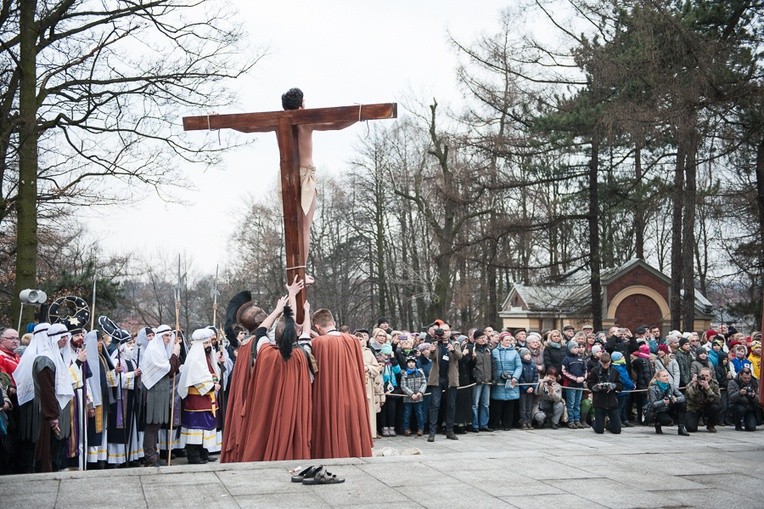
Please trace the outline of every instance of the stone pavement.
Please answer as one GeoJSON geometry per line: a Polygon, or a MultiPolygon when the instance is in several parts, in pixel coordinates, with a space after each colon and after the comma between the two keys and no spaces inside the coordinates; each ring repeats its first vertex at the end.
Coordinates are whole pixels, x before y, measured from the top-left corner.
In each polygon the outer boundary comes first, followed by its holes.
{"type": "Polygon", "coordinates": [[[418,448],[422,453],[324,461],[330,471],[346,478],[345,484],[310,486],[291,483],[288,469],[316,462],[300,461],[233,464],[182,465],[175,461],[172,467],[123,469],[0,477],[0,505],[3,509],[119,507],[178,508],[300,507],[313,508],[341,507],[388,508],[394,507],[475,508],[486,507],[551,508],[711,507],[764,508],[764,431],[738,433],[728,426],[711,435],[703,429],[689,437],[677,437],[675,427],[664,429],[664,436],[656,436],[651,427],[626,428],[620,436],[595,434],[590,430],[545,430],[500,432],[460,435],[456,442],[439,435],[433,444],[423,438],[397,437],[377,440],[375,452],[395,453],[418,448]]]}

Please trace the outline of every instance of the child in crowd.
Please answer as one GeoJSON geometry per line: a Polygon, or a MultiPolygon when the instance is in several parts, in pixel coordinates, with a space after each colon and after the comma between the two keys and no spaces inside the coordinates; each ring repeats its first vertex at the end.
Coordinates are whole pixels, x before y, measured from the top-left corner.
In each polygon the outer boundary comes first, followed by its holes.
{"type": "Polygon", "coordinates": [[[392,344],[387,343],[382,345],[380,352],[380,357],[378,362],[383,365],[383,381],[386,397],[381,409],[378,421],[382,429],[382,437],[396,436],[395,426],[397,403],[398,397],[389,397],[389,394],[396,393],[398,385],[397,376],[401,371],[400,365],[393,352],[392,344]]]}
{"type": "Polygon", "coordinates": [[[587,372],[585,361],[579,354],[581,348],[575,340],[570,340],[567,345],[567,352],[562,362],[563,379],[565,390],[565,396],[568,414],[569,428],[573,429],[587,427],[581,421],[580,411],[584,385],[584,381],[586,380],[587,372]]]}
{"type": "Polygon", "coordinates": [[[423,400],[427,385],[427,380],[423,371],[417,367],[417,359],[413,356],[406,357],[406,369],[402,372],[401,383],[401,388],[404,394],[403,423],[404,435],[409,436],[412,434],[410,425],[412,409],[416,418],[417,432],[417,436],[422,436],[424,432],[425,416],[423,400]]]}
{"type": "Polygon", "coordinates": [[[635,388],[635,384],[632,380],[628,370],[624,356],[621,352],[614,351],[611,358],[613,369],[618,371],[623,387],[623,391],[617,394],[618,402],[618,406],[620,419],[622,427],[632,427],[633,425],[628,421],[632,392],[635,388]]]}
{"type": "Polygon", "coordinates": [[[522,372],[519,379],[520,391],[520,421],[521,429],[528,430],[533,430],[532,424],[534,395],[534,391],[539,379],[538,370],[532,359],[531,353],[528,348],[520,348],[519,353],[522,364],[522,372]]]}

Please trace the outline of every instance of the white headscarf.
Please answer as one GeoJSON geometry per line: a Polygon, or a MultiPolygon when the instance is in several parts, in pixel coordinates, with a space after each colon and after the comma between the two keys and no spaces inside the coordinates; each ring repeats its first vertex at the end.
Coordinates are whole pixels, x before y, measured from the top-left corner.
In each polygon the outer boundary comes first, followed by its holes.
{"type": "Polygon", "coordinates": [[[63,359],[60,350],[58,346],[58,342],[62,335],[68,335],[67,343],[65,348],[68,348],[71,335],[68,331],[65,325],[58,323],[50,326],[47,332],[47,340],[38,351],[39,355],[43,355],[52,360],[56,367],[56,378],[55,385],[56,397],[59,403],[60,408],[63,409],[74,397],[73,380],[68,368],[63,359]]]}
{"type": "Polygon", "coordinates": [[[160,325],[155,331],[155,338],[149,342],[148,346],[142,356],[140,368],[142,372],[141,379],[146,388],[150,389],[163,377],[169,372],[171,367],[169,360],[172,354],[175,341],[175,336],[172,332],[171,338],[167,345],[164,344],[163,334],[173,331],[168,325],[160,325]]]}
{"type": "Polygon", "coordinates": [[[18,365],[13,373],[13,377],[16,383],[18,402],[22,405],[34,399],[34,383],[32,370],[34,361],[37,357],[41,347],[47,340],[47,333],[50,323],[40,323],[35,326],[32,338],[29,344],[25,350],[18,365]]]}
{"type": "Polygon", "coordinates": [[[185,362],[181,369],[180,379],[178,385],[178,393],[182,399],[188,395],[188,387],[207,382],[213,382],[213,375],[219,383],[220,379],[220,371],[212,352],[207,356],[204,349],[204,342],[211,339],[215,333],[207,328],[195,330],[192,336],[193,342],[188,354],[185,362]],[[209,370],[207,359],[209,359],[214,372],[214,376],[209,370]]]}

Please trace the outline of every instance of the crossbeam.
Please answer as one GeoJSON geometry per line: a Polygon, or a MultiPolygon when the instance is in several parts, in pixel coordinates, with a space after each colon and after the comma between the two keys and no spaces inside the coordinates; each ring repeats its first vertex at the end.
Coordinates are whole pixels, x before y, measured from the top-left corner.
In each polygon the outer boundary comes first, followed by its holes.
{"type": "MultiPolygon", "coordinates": [[[[280,156],[281,181],[284,217],[284,227],[286,254],[286,282],[291,283],[296,275],[304,281],[307,254],[304,247],[303,224],[305,217],[300,205],[301,187],[299,168],[300,157],[298,143],[298,126],[312,126],[317,130],[339,130],[360,121],[397,118],[397,103],[378,103],[347,106],[263,112],[207,115],[183,117],[184,131],[230,129],[246,133],[276,132],[280,156]]],[[[303,319],[303,306],[307,293],[306,288],[297,295],[296,322],[301,323],[303,319]]]]}

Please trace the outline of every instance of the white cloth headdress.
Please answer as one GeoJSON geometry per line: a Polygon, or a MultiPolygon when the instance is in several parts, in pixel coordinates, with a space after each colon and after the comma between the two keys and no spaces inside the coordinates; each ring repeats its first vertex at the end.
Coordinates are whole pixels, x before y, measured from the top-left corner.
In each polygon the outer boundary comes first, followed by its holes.
{"type": "Polygon", "coordinates": [[[67,365],[62,357],[58,344],[59,339],[64,335],[68,335],[67,343],[65,348],[68,348],[71,335],[68,331],[65,325],[59,323],[49,326],[47,333],[47,340],[38,351],[39,355],[43,355],[49,358],[56,365],[56,378],[55,385],[56,397],[62,410],[74,397],[74,381],[69,370],[67,365]]]}
{"type": "Polygon", "coordinates": [[[220,381],[220,371],[216,360],[213,355],[212,351],[208,356],[204,349],[204,342],[211,339],[214,335],[213,331],[207,328],[195,330],[192,336],[193,342],[188,354],[185,362],[181,369],[180,379],[178,385],[178,393],[182,399],[188,395],[188,387],[204,383],[213,381],[213,375],[218,382],[220,381]],[[215,374],[210,372],[207,360],[208,358],[215,374]]]}
{"type": "Polygon", "coordinates": [[[170,371],[170,364],[169,360],[172,354],[175,341],[175,335],[172,330],[168,325],[160,325],[155,331],[155,338],[149,342],[148,346],[142,356],[141,361],[141,379],[146,388],[150,389],[163,377],[170,371]],[[171,338],[167,345],[164,344],[163,334],[171,332],[171,338]]]}
{"type": "Polygon", "coordinates": [[[18,365],[13,373],[13,377],[16,384],[18,403],[22,405],[34,399],[34,383],[32,370],[34,361],[39,354],[39,350],[47,340],[47,333],[50,323],[40,323],[35,326],[32,338],[29,344],[25,350],[18,365]]]}

